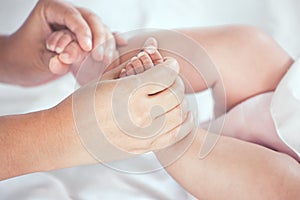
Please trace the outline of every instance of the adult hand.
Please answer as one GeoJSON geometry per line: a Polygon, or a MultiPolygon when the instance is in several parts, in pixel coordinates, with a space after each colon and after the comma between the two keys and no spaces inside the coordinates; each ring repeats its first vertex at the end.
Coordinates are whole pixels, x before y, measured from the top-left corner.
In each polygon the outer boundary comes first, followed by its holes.
{"type": "Polygon", "coordinates": [[[38,85],[56,78],[59,77],[49,70],[49,64],[50,58],[54,57],[56,53],[48,51],[46,47],[46,38],[53,32],[62,29],[69,29],[75,36],[75,38],[83,52],[88,52],[109,38],[114,38],[108,30],[101,22],[99,18],[93,13],[82,8],[77,8],[66,2],[58,0],[40,0],[35,7],[23,25],[13,34],[7,37],[5,42],[3,43],[6,47],[3,52],[5,60],[4,65],[6,74],[0,79],[4,82],[28,86],[38,85]]]}
{"type": "Polygon", "coordinates": [[[181,139],[191,132],[194,127],[193,118],[188,110],[188,104],[184,97],[184,87],[182,82],[178,75],[179,71],[178,63],[173,58],[168,58],[166,61],[141,74],[114,80],[106,80],[84,86],[73,95],[73,114],[75,118],[76,128],[83,143],[89,152],[93,153],[95,157],[104,162],[128,157],[131,153],[138,154],[167,147],[181,139]]]}

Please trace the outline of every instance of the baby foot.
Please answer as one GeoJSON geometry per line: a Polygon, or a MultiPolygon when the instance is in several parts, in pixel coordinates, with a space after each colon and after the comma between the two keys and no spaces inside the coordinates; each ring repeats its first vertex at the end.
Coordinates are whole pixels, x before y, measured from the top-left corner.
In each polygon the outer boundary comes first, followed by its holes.
{"type": "Polygon", "coordinates": [[[159,52],[157,48],[158,48],[157,41],[153,38],[152,37],[147,39],[142,50],[138,55],[133,57],[127,64],[124,69],[122,69],[120,74],[119,77],[121,78],[127,76],[138,74],[143,72],[158,64],[163,62],[163,58],[159,52]]]}

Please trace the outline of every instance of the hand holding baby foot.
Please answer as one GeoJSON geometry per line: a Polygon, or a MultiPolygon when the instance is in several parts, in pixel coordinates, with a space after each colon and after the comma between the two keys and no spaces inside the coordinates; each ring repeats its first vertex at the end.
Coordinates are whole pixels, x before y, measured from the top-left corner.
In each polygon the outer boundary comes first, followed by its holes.
{"type": "Polygon", "coordinates": [[[87,85],[79,89],[73,96],[73,112],[77,128],[84,144],[98,158],[102,161],[111,161],[115,159],[126,158],[129,153],[138,154],[167,147],[177,142],[191,132],[194,127],[193,119],[188,109],[188,105],[184,95],[184,86],[182,81],[178,75],[179,71],[178,63],[173,58],[167,58],[164,62],[149,70],[144,73],[122,79],[109,80],[87,85]]]}

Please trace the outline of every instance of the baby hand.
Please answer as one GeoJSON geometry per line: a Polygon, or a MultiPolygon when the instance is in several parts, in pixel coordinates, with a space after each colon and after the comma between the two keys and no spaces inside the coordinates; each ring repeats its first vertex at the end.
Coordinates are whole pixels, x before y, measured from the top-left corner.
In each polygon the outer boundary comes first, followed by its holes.
{"type": "MultiPolygon", "coordinates": [[[[54,74],[62,75],[66,73],[71,70],[75,75],[81,63],[85,58],[87,56],[87,52],[82,49],[77,41],[75,36],[72,32],[67,29],[63,29],[58,31],[53,32],[46,40],[46,45],[47,49],[57,54],[50,59],[49,66],[50,71],[54,74]]],[[[126,41],[120,36],[115,33],[111,34],[110,32],[106,30],[105,35],[104,44],[99,45],[96,49],[92,51],[92,55],[95,60],[99,62],[103,62],[104,64],[109,65],[114,59],[118,58],[118,52],[116,47],[126,45],[126,41]]],[[[79,80],[79,82],[86,82],[89,80],[79,80]]]]}

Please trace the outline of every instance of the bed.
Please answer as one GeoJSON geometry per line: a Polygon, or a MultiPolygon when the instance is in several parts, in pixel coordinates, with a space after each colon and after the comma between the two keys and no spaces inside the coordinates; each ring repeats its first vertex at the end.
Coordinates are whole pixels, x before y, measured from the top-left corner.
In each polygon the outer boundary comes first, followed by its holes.
{"type": "MultiPolygon", "coordinates": [[[[247,1],[229,0],[225,1],[217,0],[167,0],[163,1],[155,0],[150,1],[132,0],[123,1],[115,0],[99,0],[95,1],[89,0],[84,1],[72,0],[75,4],[89,8],[98,14],[111,30],[126,31],[143,28],[158,28],[167,29],[183,27],[208,26],[232,24],[244,24],[253,25],[261,28],[273,36],[278,43],[294,58],[300,56],[300,17],[299,12],[300,2],[296,0],[277,1],[271,0],[255,0],[247,1]]],[[[0,199],[20,199],[24,200],[35,199],[58,199],[62,200],[75,199],[195,199],[182,188],[163,169],[155,172],[137,174],[120,172],[109,167],[100,165],[92,165],[90,166],[83,166],[49,172],[43,172],[26,175],[10,179],[0,182],[0,199]]],[[[75,79],[69,74],[53,82],[34,88],[29,88],[0,84],[0,115],[24,113],[48,108],[55,105],[74,91],[75,87],[75,79]]],[[[36,0],[29,0],[20,2],[16,0],[1,0],[0,13],[0,32],[4,34],[12,33],[20,26],[35,4],[36,0]],[[14,6],[21,3],[23,6],[14,6]]],[[[147,167],[159,167],[159,163],[153,154],[142,155],[143,159],[133,159],[116,163],[120,167],[134,166],[136,171],[141,171],[147,167]]],[[[209,91],[197,94],[199,100],[207,102],[204,106],[199,105],[198,109],[202,111],[198,121],[203,121],[211,117],[212,103],[209,91]]]]}

